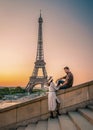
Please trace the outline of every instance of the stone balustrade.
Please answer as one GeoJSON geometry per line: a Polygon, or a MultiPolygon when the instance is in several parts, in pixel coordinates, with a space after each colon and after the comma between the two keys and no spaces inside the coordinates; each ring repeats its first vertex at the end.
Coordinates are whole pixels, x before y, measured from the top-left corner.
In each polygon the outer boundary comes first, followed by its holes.
{"type": "MultiPolygon", "coordinates": [[[[0,129],[3,128],[13,125],[28,124],[26,123],[34,122],[39,120],[43,120],[47,118],[48,118],[49,114],[48,109],[48,103],[47,95],[45,96],[41,96],[34,99],[28,100],[30,101],[23,102],[19,104],[14,105],[10,107],[5,108],[0,110],[0,129]]],[[[57,92],[57,96],[58,96],[61,102],[60,112],[65,113],[70,110],[77,109],[78,107],[82,107],[90,103],[91,102],[93,102],[93,81],[92,81],[79,85],[75,86],[71,88],[64,90],[60,90],[57,92]]]]}

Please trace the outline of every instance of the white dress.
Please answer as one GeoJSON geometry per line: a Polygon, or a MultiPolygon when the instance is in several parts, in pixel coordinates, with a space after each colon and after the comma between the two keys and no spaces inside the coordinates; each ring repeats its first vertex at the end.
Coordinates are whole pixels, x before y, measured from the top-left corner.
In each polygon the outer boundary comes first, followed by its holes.
{"type": "Polygon", "coordinates": [[[49,111],[54,111],[55,110],[57,105],[56,101],[56,99],[59,104],[60,102],[61,101],[57,98],[56,93],[55,91],[59,89],[58,86],[57,88],[53,82],[51,82],[49,87],[48,100],[48,107],[49,111]]]}

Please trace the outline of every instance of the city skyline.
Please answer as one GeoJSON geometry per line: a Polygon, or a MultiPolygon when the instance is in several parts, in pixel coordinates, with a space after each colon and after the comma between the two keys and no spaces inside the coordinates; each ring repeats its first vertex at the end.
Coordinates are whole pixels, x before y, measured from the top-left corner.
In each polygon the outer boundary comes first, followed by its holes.
{"type": "Polygon", "coordinates": [[[1,38],[0,39],[0,61],[1,59],[0,68],[0,86],[21,86],[25,87],[32,73],[36,56],[38,36],[38,19],[40,12],[40,8],[42,11],[42,15],[44,23],[43,24],[43,35],[44,53],[44,57],[46,64],[46,68],[49,76],[53,76],[54,80],[65,74],[63,70],[64,66],[69,66],[71,70],[74,75],[74,85],[93,80],[93,72],[92,68],[93,64],[92,56],[93,44],[93,18],[92,14],[93,10],[93,3],[91,0],[87,1],[75,0],[61,0],[55,1],[57,0],[34,0],[36,1],[24,0],[1,0],[0,3],[0,34],[1,38]]]}

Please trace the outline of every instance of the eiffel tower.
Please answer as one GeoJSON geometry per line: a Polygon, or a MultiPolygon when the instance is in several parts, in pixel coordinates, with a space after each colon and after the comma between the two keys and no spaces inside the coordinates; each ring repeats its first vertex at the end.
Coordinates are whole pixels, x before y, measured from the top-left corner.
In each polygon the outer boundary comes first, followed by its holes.
{"type": "Polygon", "coordinates": [[[36,62],[35,61],[34,65],[35,63],[34,68],[32,75],[29,80],[28,85],[27,83],[26,90],[29,92],[31,92],[34,86],[38,84],[41,84],[41,88],[44,88],[44,85],[47,81],[47,74],[45,66],[46,64],[44,60],[44,57],[43,44],[42,30],[42,26],[43,20],[41,14],[41,10],[40,12],[40,16],[38,20],[39,25],[38,32],[38,40],[37,49],[36,62]],[[42,76],[40,76],[38,75],[39,71],[40,69],[42,72],[42,76]]]}

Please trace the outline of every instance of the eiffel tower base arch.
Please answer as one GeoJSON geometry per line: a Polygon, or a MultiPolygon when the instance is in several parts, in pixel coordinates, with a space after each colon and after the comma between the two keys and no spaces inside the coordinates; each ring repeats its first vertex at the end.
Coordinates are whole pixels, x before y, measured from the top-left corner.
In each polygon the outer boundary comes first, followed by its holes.
{"type": "Polygon", "coordinates": [[[39,84],[41,85],[41,89],[44,90],[44,86],[47,82],[47,77],[42,77],[38,76],[40,77],[30,77],[30,79],[26,87],[26,91],[31,93],[34,87],[39,84]]]}

